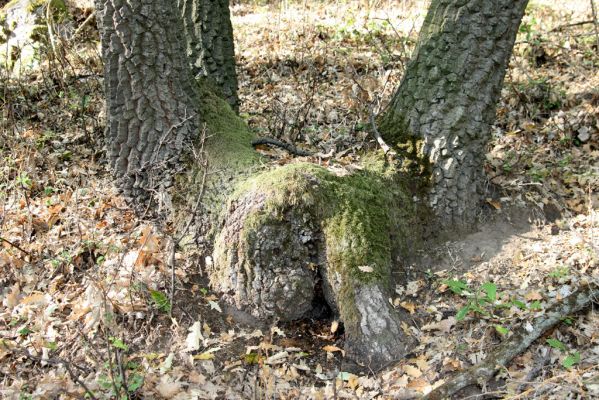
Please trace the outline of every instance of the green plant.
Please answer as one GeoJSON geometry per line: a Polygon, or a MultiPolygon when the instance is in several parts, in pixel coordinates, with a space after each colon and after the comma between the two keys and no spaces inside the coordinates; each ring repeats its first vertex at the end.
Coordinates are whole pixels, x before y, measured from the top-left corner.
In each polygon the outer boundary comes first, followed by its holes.
{"type": "Polygon", "coordinates": [[[533,182],[542,182],[547,176],[549,172],[547,169],[534,167],[528,171],[528,174],[533,182]]]}
{"type": "Polygon", "coordinates": [[[116,354],[111,362],[108,361],[104,363],[104,367],[107,373],[101,374],[98,378],[97,384],[102,390],[107,391],[110,398],[123,399],[131,399],[134,393],[143,386],[144,380],[144,375],[139,371],[140,364],[126,359],[126,354],[129,350],[129,346],[120,338],[111,336],[107,338],[109,344],[114,350],[116,354]]]}
{"type": "Polygon", "coordinates": [[[566,357],[562,361],[562,366],[567,369],[569,369],[580,362],[581,358],[580,353],[576,352],[570,351],[564,343],[557,339],[550,338],[545,341],[549,346],[560,351],[561,353],[565,353],[566,357]]]}
{"type": "MultiPolygon", "coordinates": [[[[526,304],[518,299],[512,299],[502,302],[498,293],[496,284],[489,282],[483,283],[479,288],[471,289],[466,282],[459,280],[446,280],[442,282],[454,293],[464,297],[467,299],[466,305],[459,309],[456,315],[456,320],[461,321],[469,314],[476,314],[491,318],[500,322],[503,319],[496,314],[496,310],[508,308],[513,306],[523,310],[527,309],[526,304]]],[[[508,329],[499,324],[495,324],[493,328],[501,335],[505,335],[510,332],[508,329]]],[[[532,306],[528,309],[532,309],[532,306]]]]}
{"type": "Polygon", "coordinates": [[[24,172],[22,172],[15,178],[15,182],[25,189],[26,188],[31,188],[32,184],[32,181],[28,174],[24,172]]]}
{"type": "Polygon", "coordinates": [[[27,327],[25,327],[21,329],[16,332],[21,336],[27,337],[29,334],[35,332],[27,327]]]}
{"type": "Polygon", "coordinates": [[[127,345],[120,339],[115,337],[110,337],[110,341],[111,345],[117,349],[127,352],[129,349],[127,345]]]}
{"type": "Polygon", "coordinates": [[[497,299],[497,289],[496,285],[490,282],[485,282],[478,290],[471,290],[468,286],[466,282],[458,280],[447,280],[442,283],[447,285],[454,293],[466,297],[468,300],[466,305],[460,309],[456,315],[457,320],[463,320],[469,312],[486,316],[491,316],[490,308],[497,299]]]}
{"type": "Polygon", "coordinates": [[[168,297],[162,292],[154,290],[150,290],[150,294],[151,298],[157,309],[163,312],[168,313],[171,311],[171,306],[168,297]]]}
{"type": "Polygon", "coordinates": [[[566,278],[569,276],[570,272],[569,268],[566,266],[561,266],[553,269],[553,271],[549,273],[549,277],[553,278],[557,280],[564,278],[566,278]]]}

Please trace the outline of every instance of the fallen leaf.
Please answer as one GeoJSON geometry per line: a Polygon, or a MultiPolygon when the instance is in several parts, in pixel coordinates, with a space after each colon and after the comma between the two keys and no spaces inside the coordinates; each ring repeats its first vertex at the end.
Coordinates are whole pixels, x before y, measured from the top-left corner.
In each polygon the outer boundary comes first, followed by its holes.
{"type": "Polygon", "coordinates": [[[416,378],[420,378],[418,377],[422,376],[422,373],[417,367],[407,364],[408,365],[404,365],[403,368],[404,372],[410,376],[416,378]]]}
{"type": "Polygon", "coordinates": [[[156,389],[161,396],[166,399],[171,399],[181,391],[181,383],[173,381],[169,376],[163,376],[160,383],[156,387],[156,389]]]}
{"type": "Polygon", "coordinates": [[[543,296],[538,292],[528,292],[530,293],[526,294],[525,299],[531,301],[538,300],[542,300],[543,298],[543,296]]]}
{"type": "Polygon", "coordinates": [[[201,332],[201,321],[196,321],[189,329],[189,333],[186,339],[186,351],[194,351],[199,349],[200,341],[203,341],[204,339],[201,332]]]}
{"type": "Polygon", "coordinates": [[[337,330],[339,326],[339,321],[335,320],[331,323],[331,325],[330,329],[331,333],[335,333],[337,330]]]}
{"type": "Polygon", "coordinates": [[[414,314],[416,309],[416,305],[414,303],[408,302],[399,302],[400,306],[405,309],[411,314],[414,314]]]}
{"type": "Polygon", "coordinates": [[[196,360],[211,360],[215,358],[215,356],[213,353],[209,352],[204,352],[193,356],[193,359],[196,360]]]}
{"type": "Polygon", "coordinates": [[[420,378],[412,381],[408,383],[406,387],[417,391],[422,393],[426,393],[430,391],[431,390],[431,386],[430,385],[425,379],[420,378]]]}
{"type": "Polygon", "coordinates": [[[451,329],[456,323],[457,322],[455,317],[451,316],[446,319],[433,323],[422,326],[421,330],[427,331],[434,330],[438,330],[442,332],[443,333],[449,333],[451,329]]]}
{"type": "Polygon", "coordinates": [[[486,202],[492,206],[497,210],[500,210],[501,208],[501,203],[499,201],[493,200],[487,197],[486,202]]]}
{"type": "Polygon", "coordinates": [[[222,310],[220,306],[217,302],[211,300],[207,302],[209,303],[211,309],[216,310],[221,313],[222,313],[222,310]]]}
{"type": "Polygon", "coordinates": [[[329,353],[337,352],[341,352],[344,357],[345,353],[341,348],[331,345],[327,345],[322,348],[322,349],[329,353]]]}

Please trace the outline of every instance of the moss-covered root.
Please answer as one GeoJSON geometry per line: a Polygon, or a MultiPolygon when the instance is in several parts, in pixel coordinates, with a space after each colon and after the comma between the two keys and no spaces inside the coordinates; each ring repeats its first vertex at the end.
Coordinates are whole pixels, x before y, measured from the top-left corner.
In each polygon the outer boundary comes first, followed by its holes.
{"type": "Polygon", "coordinates": [[[310,164],[293,164],[260,174],[242,183],[230,200],[224,223],[215,243],[214,265],[210,280],[215,288],[226,293],[231,304],[260,318],[276,317],[281,320],[291,320],[303,317],[311,310],[319,275],[322,279],[323,294],[331,307],[345,324],[347,354],[355,362],[376,369],[404,355],[410,342],[402,329],[403,316],[389,304],[392,257],[405,250],[404,238],[411,237],[411,214],[400,212],[407,199],[385,169],[375,163],[373,168],[340,177],[323,168],[310,164]]]}

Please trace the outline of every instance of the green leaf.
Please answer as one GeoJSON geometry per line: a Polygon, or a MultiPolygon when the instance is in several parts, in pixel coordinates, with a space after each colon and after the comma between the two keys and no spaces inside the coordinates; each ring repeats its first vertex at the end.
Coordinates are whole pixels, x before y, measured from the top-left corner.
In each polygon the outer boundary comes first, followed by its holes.
{"type": "Polygon", "coordinates": [[[541,301],[535,300],[534,302],[530,304],[529,308],[534,311],[537,311],[542,310],[542,306],[540,302],[541,301]]]}
{"type": "Polygon", "coordinates": [[[467,283],[463,281],[457,280],[446,280],[442,282],[442,283],[448,286],[452,292],[453,292],[457,294],[461,294],[464,290],[468,289],[467,283]]]}
{"type": "Polygon", "coordinates": [[[494,326],[497,332],[501,335],[505,335],[510,332],[509,331],[508,329],[500,325],[496,325],[494,326]]]}
{"type": "Polygon", "coordinates": [[[22,336],[26,336],[33,332],[35,332],[26,327],[25,327],[21,329],[17,332],[17,333],[22,336]]]}
{"type": "Polygon", "coordinates": [[[56,350],[57,346],[56,342],[46,342],[43,346],[51,350],[56,350]]]}
{"type": "Polygon", "coordinates": [[[337,377],[337,378],[342,380],[343,381],[348,381],[351,375],[349,372],[340,371],[337,377]]]}
{"type": "Polygon", "coordinates": [[[159,291],[154,290],[150,290],[150,294],[153,301],[158,309],[166,313],[170,312],[171,308],[170,303],[166,295],[163,293],[159,291]]]}
{"type": "Polygon", "coordinates": [[[250,364],[258,364],[258,363],[260,360],[259,354],[251,352],[251,353],[246,354],[244,355],[244,359],[245,363],[250,364]]]}
{"type": "Polygon", "coordinates": [[[562,319],[562,322],[567,325],[572,325],[574,321],[570,317],[566,317],[562,319]]]}
{"type": "Polygon", "coordinates": [[[493,303],[496,299],[497,286],[493,283],[489,282],[485,282],[481,287],[486,294],[486,298],[493,303]]]}
{"type": "Polygon", "coordinates": [[[563,360],[562,364],[565,368],[569,369],[570,368],[574,365],[579,363],[581,358],[580,359],[580,354],[579,352],[575,352],[570,354],[563,360]]]}
{"type": "Polygon", "coordinates": [[[478,313],[485,316],[490,316],[491,314],[484,308],[480,306],[481,305],[474,302],[473,301],[470,305],[470,308],[473,312],[478,313]]]}
{"type": "Polygon", "coordinates": [[[525,310],[526,308],[526,304],[524,302],[517,300],[513,300],[512,303],[513,304],[517,307],[522,310],[525,310]]]}
{"type": "Polygon", "coordinates": [[[463,320],[467,314],[470,310],[470,305],[468,305],[460,309],[456,315],[456,320],[459,321],[463,320]]]}
{"type": "Polygon", "coordinates": [[[115,337],[111,337],[110,340],[111,344],[116,348],[120,349],[124,351],[128,351],[129,348],[128,347],[121,339],[115,337]]]}
{"type": "Polygon", "coordinates": [[[567,349],[565,345],[560,341],[556,339],[550,338],[546,340],[547,344],[553,348],[557,349],[561,351],[566,351],[567,349]]]}
{"type": "Polygon", "coordinates": [[[142,375],[136,374],[132,374],[128,379],[128,391],[132,393],[136,391],[143,386],[144,378],[142,375]]]}

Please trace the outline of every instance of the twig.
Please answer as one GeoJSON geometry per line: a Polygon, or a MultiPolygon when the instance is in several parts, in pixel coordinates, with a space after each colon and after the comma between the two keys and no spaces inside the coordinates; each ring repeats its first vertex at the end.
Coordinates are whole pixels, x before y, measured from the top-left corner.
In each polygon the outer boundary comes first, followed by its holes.
{"type": "Polygon", "coordinates": [[[113,389],[116,397],[119,398],[120,390],[116,382],[114,375],[114,369],[112,356],[111,345],[105,326],[101,330],[103,334],[106,348],[108,355],[109,376],[110,376],[113,389]]]}
{"type": "Polygon", "coordinates": [[[54,56],[58,58],[58,54],[52,21],[53,16],[52,15],[52,0],[48,0],[46,7],[46,21],[49,40],[54,56]]]}
{"type": "MultiPolygon", "coordinates": [[[[589,24],[594,23],[594,21],[592,20],[586,20],[584,21],[579,21],[577,22],[560,25],[548,31],[548,33],[557,32],[561,31],[567,28],[589,24]]],[[[593,8],[593,1],[591,0],[591,5],[593,8]]]]}
{"type": "Polygon", "coordinates": [[[527,331],[523,326],[484,360],[480,363],[459,374],[449,381],[440,386],[428,394],[424,399],[433,400],[449,398],[460,390],[468,386],[485,382],[493,376],[497,370],[503,368],[517,355],[526,349],[546,331],[561,321],[564,316],[581,310],[589,305],[596,297],[599,291],[594,283],[586,283],[574,293],[549,308],[544,315],[533,322],[533,330],[527,331]]]}
{"type": "Polygon", "coordinates": [[[75,31],[73,34],[71,39],[75,38],[94,18],[96,13],[94,12],[96,11],[92,11],[88,17],[83,21],[75,31]]]}
{"type": "Polygon", "coordinates": [[[121,387],[124,388],[125,393],[128,400],[130,399],[130,396],[128,388],[127,377],[124,368],[123,369],[122,355],[121,351],[118,349],[116,349],[116,360],[119,371],[119,372],[121,379],[121,387]]]}
{"type": "Polygon", "coordinates": [[[6,243],[20,251],[25,254],[31,257],[31,253],[21,248],[21,247],[5,238],[0,236],[0,241],[2,241],[6,243]]]}
{"type": "Polygon", "coordinates": [[[392,150],[389,145],[387,145],[377,128],[375,120],[374,113],[371,106],[371,108],[369,111],[369,117],[373,135],[384,152],[386,154],[392,151],[392,150]]]}
{"type": "Polygon", "coordinates": [[[590,0],[591,8],[593,19],[591,22],[593,22],[596,39],[596,47],[597,45],[596,51],[599,52],[599,30],[597,16],[597,12],[595,7],[594,0],[590,0]]]}

